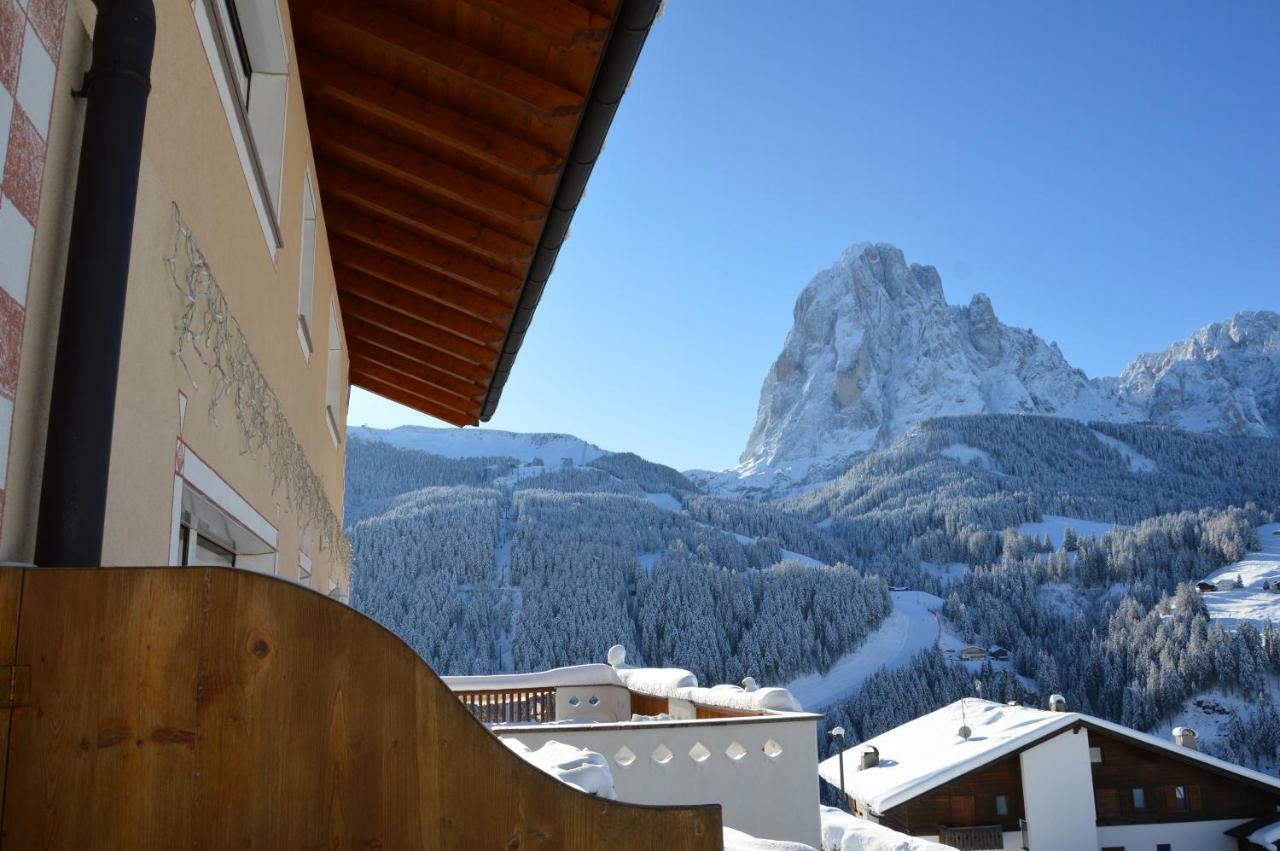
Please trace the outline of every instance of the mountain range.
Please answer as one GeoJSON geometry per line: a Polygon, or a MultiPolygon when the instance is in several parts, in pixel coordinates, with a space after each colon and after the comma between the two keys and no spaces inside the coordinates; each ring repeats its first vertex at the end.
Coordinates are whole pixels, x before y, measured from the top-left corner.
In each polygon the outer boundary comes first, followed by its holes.
{"type": "Polygon", "coordinates": [[[988,297],[979,293],[965,306],[948,305],[935,267],[908,263],[901,250],[889,244],[859,244],[848,249],[834,265],[816,275],[797,298],[791,330],[761,389],[757,418],[738,467],[722,475],[698,473],[696,479],[714,490],[757,492],[828,480],[847,469],[853,455],[886,447],[920,421],[939,416],[1012,413],[1050,415],[1088,421],[1157,423],[1209,434],[1272,437],[1280,435],[1280,314],[1269,311],[1244,312],[1207,326],[1160,353],[1140,355],[1117,377],[1091,379],[1068,362],[1056,344],[999,320],[988,297]]]}

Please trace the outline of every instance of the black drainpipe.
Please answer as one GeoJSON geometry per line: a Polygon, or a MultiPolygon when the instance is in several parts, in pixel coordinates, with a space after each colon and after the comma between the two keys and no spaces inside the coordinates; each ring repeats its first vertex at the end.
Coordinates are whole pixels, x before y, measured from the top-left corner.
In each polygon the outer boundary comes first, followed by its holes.
{"type": "Polygon", "coordinates": [[[101,564],[109,468],[132,236],[156,26],[153,0],[97,0],[91,66],[76,96],[87,99],[67,260],[51,398],[34,562],[46,566],[95,566],[101,564]]]}

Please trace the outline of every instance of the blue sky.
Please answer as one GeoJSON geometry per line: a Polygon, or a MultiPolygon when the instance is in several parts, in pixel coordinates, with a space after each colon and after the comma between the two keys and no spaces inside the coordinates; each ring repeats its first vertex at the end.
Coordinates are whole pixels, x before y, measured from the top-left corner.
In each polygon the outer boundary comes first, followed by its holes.
{"type": "MultiPolygon", "coordinates": [[[[1135,354],[1158,349],[1240,309],[1280,309],[1280,2],[1104,3],[723,2],[671,0],[654,28],[491,427],[520,431],[562,431],[680,468],[734,465],[753,423],[761,383],[789,330],[794,299],[806,282],[855,241],[886,241],[901,247],[910,261],[936,265],[952,304],[986,291],[1001,319],[1057,341],[1070,361],[1092,376],[1118,373],[1135,354]]],[[[379,426],[439,422],[355,389],[348,421],[379,426]]]]}

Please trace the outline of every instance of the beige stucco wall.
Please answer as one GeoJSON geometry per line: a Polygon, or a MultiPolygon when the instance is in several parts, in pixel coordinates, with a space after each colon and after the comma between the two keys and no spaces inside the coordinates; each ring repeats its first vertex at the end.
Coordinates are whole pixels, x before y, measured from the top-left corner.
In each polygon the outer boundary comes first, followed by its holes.
{"type": "MultiPolygon", "coordinates": [[[[282,488],[273,488],[266,457],[244,453],[243,435],[229,402],[210,415],[210,382],[198,363],[193,370],[196,388],[174,355],[181,299],[165,263],[174,231],[174,203],[191,228],[251,347],[335,513],[342,517],[344,443],[334,446],[324,418],[330,303],[337,300],[321,208],[318,215],[314,353],[307,363],[296,333],[304,174],[314,171],[286,8],[281,9],[291,59],[282,192],[278,212],[283,244],[274,260],[258,219],[191,5],[187,0],[156,0],[157,36],[137,206],[113,442],[103,560],[108,565],[169,563],[176,460],[179,440],[197,454],[279,531],[277,574],[296,580],[301,546],[312,559],[311,587],[328,592],[330,578],[349,588],[347,569],[332,551],[319,551],[317,534],[304,535],[301,517],[282,488]],[[179,418],[179,394],[188,396],[185,419],[179,418]]],[[[69,10],[53,111],[48,167],[35,242],[28,313],[15,414],[11,468],[0,560],[29,561],[32,556],[49,392],[83,105],[68,95],[87,63],[94,7],[83,0],[74,0],[69,10]]]]}

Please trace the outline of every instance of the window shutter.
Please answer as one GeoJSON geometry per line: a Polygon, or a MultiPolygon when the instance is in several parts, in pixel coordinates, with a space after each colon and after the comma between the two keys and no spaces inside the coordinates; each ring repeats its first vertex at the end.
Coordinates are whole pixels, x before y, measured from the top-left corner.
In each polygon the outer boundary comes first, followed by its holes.
{"type": "Polygon", "coordinates": [[[1176,787],[1172,786],[1164,786],[1165,796],[1165,811],[1171,813],[1178,812],[1176,791],[1176,787]]]}
{"type": "Polygon", "coordinates": [[[1201,800],[1200,787],[1197,785],[1193,785],[1188,788],[1188,794],[1189,808],[1194,811],[1199,811],[1202,805],[1201,800]]]}

